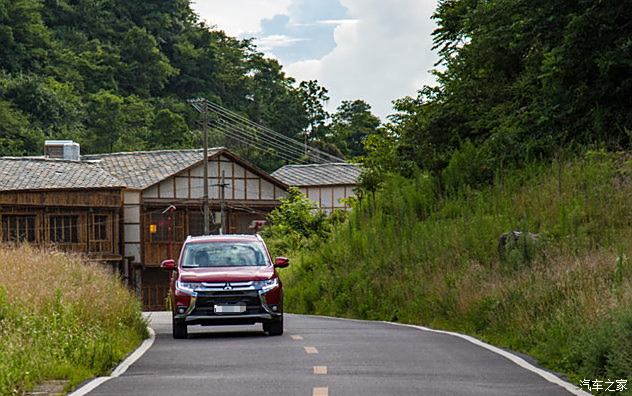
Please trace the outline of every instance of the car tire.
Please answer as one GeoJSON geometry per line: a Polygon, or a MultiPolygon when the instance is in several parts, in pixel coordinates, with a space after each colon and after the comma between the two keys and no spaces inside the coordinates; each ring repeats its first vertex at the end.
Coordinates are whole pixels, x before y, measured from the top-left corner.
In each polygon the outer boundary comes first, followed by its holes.
{"type": "Polygon", "coordinates": [[[273,319],[269,321],[263,323],[263,330],[270,336],[278,336],[282,335],[284,330],[283,321],[283,315],[279,318],[273,319]]]}
{"type": "Polygon", "coordinates": [[[186,324],[184,320],[180,320],[173,318],[172,319],[172,334],[174,339],[186,339],[188,336],[188,329],[186,324]]]}

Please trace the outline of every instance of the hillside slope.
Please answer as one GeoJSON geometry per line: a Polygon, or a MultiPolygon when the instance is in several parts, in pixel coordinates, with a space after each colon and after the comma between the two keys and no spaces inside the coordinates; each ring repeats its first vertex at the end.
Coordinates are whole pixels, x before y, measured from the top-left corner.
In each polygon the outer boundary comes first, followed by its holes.
{"type": "Polygon", "coordinates": [[[631,164],[618,155],[593,152],[565,164],[537,165],[497,177],[493,185],[479,190],[463,187],[451,193],[439,193],[435,179],[423,173],[412,180],[394,176],[373,196],[365,196],[346,222],[337,227],[328,239],[294,254],[294,266],[287,275],[287,309],[293,312],[415,323],[472,334],[500,346],[528,353],[538,359],[541,364],[566,374],[574,381],[582,379],[630,378],[632,371],[632,204],[631,164]],[[512,230],[520,230],[537,234],[537,240],[521,238],[509,244],[502,260],[498,254],[499,235],[512,230]]]}

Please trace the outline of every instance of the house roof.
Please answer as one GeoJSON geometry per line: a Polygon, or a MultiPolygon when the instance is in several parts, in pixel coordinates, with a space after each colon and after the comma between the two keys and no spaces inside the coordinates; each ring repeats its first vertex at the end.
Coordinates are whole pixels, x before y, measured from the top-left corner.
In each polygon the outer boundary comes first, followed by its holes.
{"type": "Polygon", "coordinates": [[[308,186],[331,185],[356,185],[362,171],[358,165],[346,163],[329,163],[327,164],[289,165],[284,166],[272,173],[272,176],[291,186],[308,186]]]}
{"type": "MultiPolygon", "coordinates": [[[[203,158],[202,149],[172,150],[129,152],[81,156],[81,161],[54,159],[46,157],[0,157],[0,191],[98,188],[121,187],[143,190],[201,162],[203,158]]],[[[255,166],[233,154],[225,148],[212,148],[208,150],[209,158],[219,155],[223,155],[240,164],[261,177],[284,189],[288,186],[255,166]]]]}
{"type": "MultiPolygon", "coordinates": [[[[83,161],[91,161],[122,181],[126,187],[142,190],[194,165],[202,160],[202,149],[193,149],[189,150],[171,150],[127,152],[93,155],[86,155],[81,157],[83,161]]],[[[223,148],[209,148],[209,158],[224,150],[223,148]]]]}
{"type": "Polygon", "coordinates": [[[33,190],[65,189],[100,188],[110,188],[123,187],[125,184],[96,164],[84,162],[32,157],[1,157],[0,162],[0,191],[33,190]]]}
{"type": "MultiPolygon", "coordinates": [[[[203,149],[191,149],[189,150],[172,150],[127,152],[81,156],[82,160],[94,162],[123,182],[126,187],[134,189],[143,190],[199,163],[203,160],[203,149]]],[[[252,172],[284,189],[288,187],[285,183],[232,153],[228,149],[221,147],[207,149],[209,158],[222,155],[240,164],[252,172]]]]}

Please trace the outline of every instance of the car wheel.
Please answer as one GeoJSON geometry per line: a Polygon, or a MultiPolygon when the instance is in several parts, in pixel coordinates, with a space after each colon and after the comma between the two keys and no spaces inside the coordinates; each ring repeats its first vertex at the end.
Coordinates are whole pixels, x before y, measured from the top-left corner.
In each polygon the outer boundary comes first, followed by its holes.
{"type": "Polygon", "coordinates": [[[184,320],[180,320],[173,318],[172,319],[172,334],[174,339],[186,339],[188,336],[188,331],[187,326],[184,320]]]}
{"type": "Polygon", "coordinates": [[[278,336],[282,335],[284,330],[283,321],[283,316],[279,317],[281,318],[274,319],[263,323],[263,330],[270,336],[278,336]]]}

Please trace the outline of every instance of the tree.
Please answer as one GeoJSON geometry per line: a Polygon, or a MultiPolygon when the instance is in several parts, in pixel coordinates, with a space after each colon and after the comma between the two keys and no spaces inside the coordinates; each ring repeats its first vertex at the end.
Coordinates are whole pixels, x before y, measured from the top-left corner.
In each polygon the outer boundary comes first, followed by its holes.
{"type": "Polygon", "coordinates": [[[28,120],[26,116],[18,110],[14,108],[10,102],[0,98],[0,156],[6,156],[13,155],[18,156],[27,154],[31,152],[42,144],[44,139],[43,134],[39,130],[30,128],[28,120]]]}
{"type": "Polygon", "coordinates": [[[148,147],[151,149],[170,149],[191,147],[193,144],[193,135],[182,116],[168,109],[160,109],[153,120],[151,129],[148,138],[148,147]]]}
{"type": "Polygon", "coordinates": [[[322,139],[325,135],[325,124],[331,115],[325,110],[325,104],[329,101],[328,90],[318,84],[316,80],[304,81],[299,84],[299,92],[307,115],[308,123],[308,127],[305,131],[308,140],[322,139]]]}
{"type": "Polygon", "coordinates": [[[41,15],[42,5],[40,1],[34,0],[0,0],[0,69],[9,72],[21,72],[40,71],[46,62],[52,43],[51,35],[44,24],[41,15]]]}
{"type": "Polygon", "coordinates": [[[152,115],[151,108],[139,98],[134,96],[122,97],[108,91],[100,91],[95,94],[91,95],[88,107],[88,133],[89,139],[87,143],[89,152],[106,152],[136,150],[144,149],[147,140],[148,128],[151,123],[152,115]]]}
{"type": "Polygon", "coordinates": [[[330,140],[336,144],[347,156],[352,157],[360,156],[365,154],[364,144],[367,137],[376,133],[380,124],[380,119],[371,113],[371,106],[362,100],[356,100],[354,101],[343,101],[333,116],[333,121],[330,127],[330,140]]]}
{"type": "Polygon", "coordinates": [[[134,27],[123,35],[121,46],[121,59],[125,65],[122,69],[122,74],[119,78],[120,87],[128,94],[134,94],[142,96],[149,96],[153,93],[159,92],[165,85],[168,79],[176,75],[178,71],[169,62],[166,56],[160,52],[155,38],[151,35],[143,28],[138,27],[134,27]]]}

